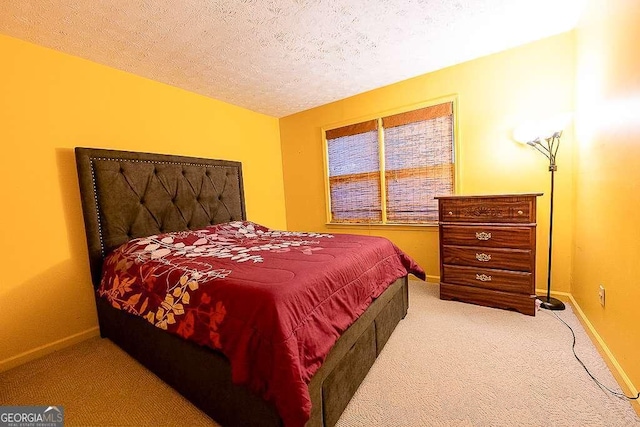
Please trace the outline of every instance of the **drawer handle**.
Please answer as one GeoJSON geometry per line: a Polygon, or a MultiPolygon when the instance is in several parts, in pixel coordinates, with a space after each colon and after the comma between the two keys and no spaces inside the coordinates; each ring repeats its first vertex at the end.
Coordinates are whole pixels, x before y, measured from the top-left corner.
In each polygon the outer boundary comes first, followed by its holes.
{"type": "Polygon", "coordinates": [[[477,260],[483,262],[487,262],[491,260],[491,255],[483,253],[476,253],[475,256],[477,260]]]}
{"type": "Polygon", "coordinates": [[[483,282],[490,282],[492,279],[492,277],[484,274],[476,274],[476,279],[483,282]]]}
{"type": "Polygon", "coordinates": [[[523,211],[521,210],[520,209],[517,213],[519,214],[517,215],[523,215],[523,211]]]}
{"type": "Polygon", "coordinates": [[[453,215],[453,213],[454,212],[450,211],[449,210],[448,215],[453,215]]]}
{"type": "Polygon", "coordinates": [[[476,232],[476,238],[479,240],[483,240],[485,241],[491,239],[491,233],[481,232],[476,232]]]}

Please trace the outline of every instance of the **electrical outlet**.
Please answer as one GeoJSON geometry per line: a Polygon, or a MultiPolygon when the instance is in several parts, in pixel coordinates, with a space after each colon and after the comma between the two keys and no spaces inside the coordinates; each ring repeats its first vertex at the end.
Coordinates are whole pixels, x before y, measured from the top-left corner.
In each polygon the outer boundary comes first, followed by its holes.
{"type": "Polygon", "coordinates": [[[599,299],[601,306],[605,307],[605,289],[603,285],[601,284],[599,287],[599,293],[598,291],[599,297],[599,299]]]}

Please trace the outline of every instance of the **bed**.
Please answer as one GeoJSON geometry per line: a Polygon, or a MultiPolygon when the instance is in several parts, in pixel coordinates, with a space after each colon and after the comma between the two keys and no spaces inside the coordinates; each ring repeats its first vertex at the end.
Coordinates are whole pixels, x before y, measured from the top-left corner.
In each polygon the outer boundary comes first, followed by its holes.
{"type": "MultiPolygon", "coordinates": [[[[163,236],[168,233],[219,227],[253,227],[246,219],[241,166],[239,162],[88,148],[75,149],[93,287],[97,290],[96,303],[101,336],[111,340],[219,423],[226,426],[265,426],[294,425],[298,422],[285,422],[274,401],[265,399],[234,381],[230,360],[221,352],[168,333],[144,318],[114,307],[111,301],[99,296],[105,260],[116,249],[152,236],[163,236]]],[[[385,284],[384,290],[339,337],[306,385],[311,405],[306,426],[334,426],[398,323],[408,312],[408,284],[406,274],[385,284]]],[[[413,271],[420,276],[425,274],[417,265],[413,271]]]]}

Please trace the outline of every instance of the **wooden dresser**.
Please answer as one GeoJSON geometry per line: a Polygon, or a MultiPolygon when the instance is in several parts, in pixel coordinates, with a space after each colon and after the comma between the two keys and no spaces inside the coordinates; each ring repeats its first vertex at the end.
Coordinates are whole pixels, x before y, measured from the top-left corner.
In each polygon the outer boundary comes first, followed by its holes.
{"type": "Polygon", "coordinates": [[[506,309],[512,309],[528,315],[535,315],[535,269],[536,247],[536,198],[543,193],[527,194],[472,196],[455,196],[437,197],[439,205],[440,267],[440,299],[455,300],[506,309]]]}

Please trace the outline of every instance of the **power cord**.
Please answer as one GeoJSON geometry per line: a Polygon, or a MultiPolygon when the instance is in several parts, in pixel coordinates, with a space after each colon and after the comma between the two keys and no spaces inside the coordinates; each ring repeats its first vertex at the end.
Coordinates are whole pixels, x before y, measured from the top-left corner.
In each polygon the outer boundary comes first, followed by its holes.
{"type": "Polygon", "coordinates": [[[600,382],[589,370],[583,362],[577,355],[575,350],[576,340],[576,336],[571,326],[567,323],[559,316],[553,311],[550,312],[567,327],[571,331],[573,339],[572,348],[573,354],[576,359],[581,365],[587,373],[593,380],[596,384],[605,389],[612,394],[617,397],[621,398],[625,398],[629,400],[638,400],[640,397],[640,392],[634,397],[627,396],[626,394],[613,390],[600,382]]]}

